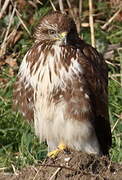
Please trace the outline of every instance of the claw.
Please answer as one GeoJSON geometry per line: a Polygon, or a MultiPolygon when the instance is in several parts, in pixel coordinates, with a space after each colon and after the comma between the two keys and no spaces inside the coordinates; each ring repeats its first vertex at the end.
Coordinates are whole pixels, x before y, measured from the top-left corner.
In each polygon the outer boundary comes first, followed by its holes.
{"type": "Polygon", "coordinates": [[[59,144],[58,148],[55,150],[48,153],[48,157],[54,158],[62,151],[66,149],[67,149],[66,145],[62,143],[60,144],[59,144]]]}
{"type": "Polygon", "coordinates": [[[54,158],[57,157],[57,156],[61,150],[59,149],[57,149],[48,153],[48,157],[54,158]]]}
{"type": "Polygon", "coordinates": [[[58,149],[63,150],[67,149],[66,145],[62,143],[60,145],[59,143],[58,149]]]}

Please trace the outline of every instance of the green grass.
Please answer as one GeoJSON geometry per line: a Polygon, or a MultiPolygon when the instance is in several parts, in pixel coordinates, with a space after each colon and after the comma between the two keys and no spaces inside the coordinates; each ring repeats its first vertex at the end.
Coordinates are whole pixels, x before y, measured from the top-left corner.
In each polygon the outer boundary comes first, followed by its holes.
{"type": "Polygon", "coordinates": [[[14,80],[14,78],[8,77],[7,78],[3,68],[3,74],[2,78],[6,78],[8,81],[5,85],[5,87],[0,88],[0,139],[0,167],[8,167],[10,168],[12,164],[19,168],[23,167],[28,164],[32,164],[37,162],[37,158],[38,159],[40,160],[44,158],[47,152],[47,146],[44,144],[40,144],[37,138],[34,134],[33,130],[29,124],[25,121],[19,113],[13,111],[12,108],[12,87],[14,80]]]}
{"type": "MultiPolygon", "coordinates": [[[[16,169],[18,169],[28,165],[36,163],[40,160],[44,159],[46,155],[47,151],[47,146],[44,144],[40,144],[38,138],[34,135],[34,131],[32,127],[26,122],[20,114],[12,110],[12,94],[13,84],[15,80],[15,77],[11,77],[8,72],[9,70],[9,65],[5,65],[1,67],[0,78],[7,82],[0,82],[0,168],[4,168],[7,170],[12,170],[12,165],[14,165],[16,169]]],[[[116,162],[122,162],[122,121],[116,116],[122,114],[122,90],[120,87],[120,78],[116,78],[115,77],[116,81],[109,78],[109,112],[111,124],[112,128],[117,121],[118,122],[114,129],[112,133],[113,137],[113,144],[110,152],[112,160],[116,162]]],[[[96,39],[98,49],[104,52],[108,44],[121,43],[121,32],[122,25],[117,22],[113,22],[114,28],[108,32],[101,30],[99,25],[95,25],[96,39]]],[[[20,64],[22,58],[31,45],[33,40],[22,27],[23,33],[24,31],[22,38],[17,42],[13,48],[7,50],[9,54],[15,51],[18,55],[18,64],[20,64]]],[[[43,7],[36,9],[34,16],[34,22],[35,22],[33,26],[28,26],[31,33],[35,25],[39,20],[40,16],[46,13],[45,12],[49,11],[50,7],[42,8],[43,7]]],[[[122,61],[122,53],[116,50],[114,53],[114,57],[112,62],[118,64],[122,61]]],[[[120,73],[120,66],[113,66],[109,65],[109,75],[120,73]]],[[[82,28],[82,32],[84,39],[88,42],[90,42],[90,33],[88,28],[82,28]]],[[[104,2],[102,6],[98,4],[97,7],[99,11],[105,10],[105,18],[109,17],[105,3],[104,2]]],[[[25,13],[24,18],[28,20],[28,15],[27,17],[25,13]]]]}

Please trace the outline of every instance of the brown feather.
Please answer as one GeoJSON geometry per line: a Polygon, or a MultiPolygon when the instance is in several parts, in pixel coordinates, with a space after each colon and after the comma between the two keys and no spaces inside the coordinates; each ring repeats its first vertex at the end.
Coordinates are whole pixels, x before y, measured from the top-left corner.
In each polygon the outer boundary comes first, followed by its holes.
{"type": "Polygon", "coordinates": [[[29,120],[33,119],[34,121],[36,134],[40,137],[40,141],[47,139],[49,149],[52,149],[58,145],[59,141],[64,141],[70,147],[87,152],[107,155],[111,144],[111,132],[108,113],[108,94],[107,90],[108,82],[108,77],[107,66],[101,54],[98,53],[96,49],[87,44],[82,40],[78,36],[74,21],[69,17],[58,12],[55,12],[51,14],[43,17],[35,33],[35,42],[31,49],[27,53],[22,63],[15,86],[15,90],[14,94],[15,100],[15,106],[18,106],[20,110],[25,116],[29,120]],[[62,32],[67,32],[66,43],[62,40],[57,40],[59,36],[62,32]],[[48,32],[52,29],[55,34],[53,36],[48,32]]]}

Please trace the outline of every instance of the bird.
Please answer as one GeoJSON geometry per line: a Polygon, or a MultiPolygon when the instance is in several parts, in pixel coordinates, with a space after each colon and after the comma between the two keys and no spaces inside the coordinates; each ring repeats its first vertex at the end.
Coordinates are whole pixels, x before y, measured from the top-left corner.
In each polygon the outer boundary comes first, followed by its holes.
{"type": "Polygon", "coordinates": [[[87,43],[78,35],[75,22],[69,15],[56,11],[43,16],[40,20],[38,25],[35,30],[34,35],[35,39],[32,46],[25,55],[20,66],[16,81],[14,85],[14,89],[13,96],[14,106],[18,108],[18,109],[29,122],[33,122],[35,133],[39,138],[40,142],[47,142],[48,148],[48,154],[50,157],[54,157],[61,151],[67,148],[91,154],[102,155],[108,156],[112,141],[111,129],[108,112],[108,72],[107,65],[102,55],[97,50],[87,43]]]}

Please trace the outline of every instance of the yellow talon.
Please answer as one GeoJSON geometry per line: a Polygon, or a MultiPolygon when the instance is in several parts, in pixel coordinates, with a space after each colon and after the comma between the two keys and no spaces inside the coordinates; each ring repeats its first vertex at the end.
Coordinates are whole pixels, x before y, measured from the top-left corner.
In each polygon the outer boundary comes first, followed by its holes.
{"type": "Polygon", "coordinates": [[[50,157],[55,158],[61,151],[66,149],[67,148],[65,144],[61,143],[60,145],[59,143],[58,149],[55,150],[48,153],[48,157],[50,157]]]}
{"type": "Polygon", "coordinates": [[[66,145],[62,143],[60,144],[59,144],[58,148],[61,150],[63,150],[67,149],[66,145]]]}
{"type": "Polygon", "coordinates": [[[50,157],[54,158],[58,155],[61,150],[59,149],[57,149],[48,153],[48,157],[50,157]]]}

